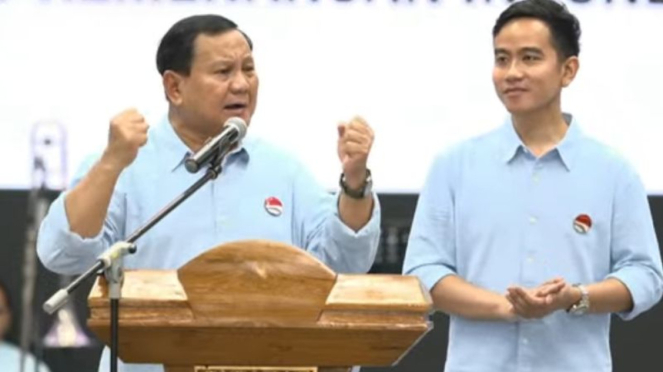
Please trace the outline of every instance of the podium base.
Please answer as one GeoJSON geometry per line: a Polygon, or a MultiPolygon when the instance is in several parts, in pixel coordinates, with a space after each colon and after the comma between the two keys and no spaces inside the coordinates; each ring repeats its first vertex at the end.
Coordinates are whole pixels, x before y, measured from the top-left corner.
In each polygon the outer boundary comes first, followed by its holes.
{"type": "Polygon", "coordinates": [[[351,367],[241,367],[219,366],[168,366],[166,368],[166,372],[350,372],[351,367]]]}

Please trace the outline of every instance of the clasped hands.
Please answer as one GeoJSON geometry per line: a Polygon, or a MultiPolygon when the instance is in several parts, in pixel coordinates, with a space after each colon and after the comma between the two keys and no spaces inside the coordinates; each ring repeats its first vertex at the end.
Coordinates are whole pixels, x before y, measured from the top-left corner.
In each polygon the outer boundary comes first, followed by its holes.
{"type": "Polygon", "coordinates": [[[555,278],[545,282],[536,288],[526,288],[519,286],[511,286],[507,289],[501,312],[502,318],[511,321],[515,321],[519,319],[539,319],[559,310],[566,310],[579,301],[581,297],[581,293],[579,289],[569,284],[563,278],[555,278]]]}

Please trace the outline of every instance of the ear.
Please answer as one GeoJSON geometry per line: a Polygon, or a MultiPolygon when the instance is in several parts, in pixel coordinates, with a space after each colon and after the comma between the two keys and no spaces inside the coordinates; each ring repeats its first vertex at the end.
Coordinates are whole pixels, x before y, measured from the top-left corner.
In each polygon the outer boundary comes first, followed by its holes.
{"type": "Polygon", "coordinates": [[[179,105],[182,101],[182,93],[183,85],[185,81],[185,77],[176,72],[168,70],[164,72],[162,77],[162,81],[166,97],[169,102],[174,105],[179,105]]]}
{"type": "Polygon", "coordinates": [[[562,66],[562,87],[566,87],[570,85],[574,79],[579,69],[579,60],[577,56],[572,56],[568,58],[564,62],[562,66]]]}

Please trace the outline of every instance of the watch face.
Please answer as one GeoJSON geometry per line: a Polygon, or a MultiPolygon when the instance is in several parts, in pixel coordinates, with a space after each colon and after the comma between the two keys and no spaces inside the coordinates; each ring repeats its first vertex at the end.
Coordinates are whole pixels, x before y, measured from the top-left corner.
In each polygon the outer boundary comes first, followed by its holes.
{"type": "Polygon", "coordinates": [[[585,314],[588,310],[589,306],[589,303],[587,298],[583,297],[580,302],[572,307],[571,311],[572,313],[577,315],[581,315],[585,314]]]}

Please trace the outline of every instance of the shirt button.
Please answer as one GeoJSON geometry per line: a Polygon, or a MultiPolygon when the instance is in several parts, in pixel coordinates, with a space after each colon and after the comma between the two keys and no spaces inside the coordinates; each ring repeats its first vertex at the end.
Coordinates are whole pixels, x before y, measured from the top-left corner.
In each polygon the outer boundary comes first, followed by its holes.
{"type": "Polygon", "coordinates": [[[528,345],[529,344],[529,340],[527,338],[523,338],[522,342],[523,342],[524,345],[528,345]]]}
{"type": "Polygon", "coordinates": [[[229,219],[227,217],[223,216],[218,216],[216,220],[218,226],[221,226],[219,227],[226,225],[229,219]]]}
{"type": "Polygon", "coordinates": [[[532,216],[529,218],[529,222],[532,224],[536,224],[537,220],[537,218],[533,216],[532,216]]]}
{"type": "Polygon", "coordinates": [[[526,263],[530,263],[530,264],[534,262],[534,258],[532,257],[528,257],[526,261],[528,262],[526,263]]]}
{"type": "Polygon", "coordinates": [[[539,181],[539,176],[536,174],[535,174],[532,179],[533,179],[533,181],[534,183],[538,183],[539,181]]]}

